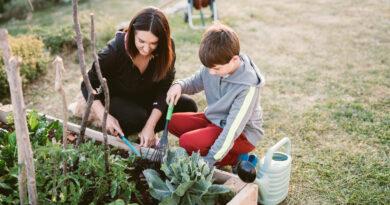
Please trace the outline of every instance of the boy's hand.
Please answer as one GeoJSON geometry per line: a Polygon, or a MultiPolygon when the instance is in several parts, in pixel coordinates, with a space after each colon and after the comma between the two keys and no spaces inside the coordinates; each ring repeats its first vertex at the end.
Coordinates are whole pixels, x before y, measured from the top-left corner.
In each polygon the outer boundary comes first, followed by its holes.
{"type": "Polygon", "coordinates": [[[181,90],[182,92],[180,84],[175,84],[171,86],[167,93],[167,97],[166,100],[167,104],[169,104],[174,103],[172,104],[176,105],[181,95],[181,90]]]}

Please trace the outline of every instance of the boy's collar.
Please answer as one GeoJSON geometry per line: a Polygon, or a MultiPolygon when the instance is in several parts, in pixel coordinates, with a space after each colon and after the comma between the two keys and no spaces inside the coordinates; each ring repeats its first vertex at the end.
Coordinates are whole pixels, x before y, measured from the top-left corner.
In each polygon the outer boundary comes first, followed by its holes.
{"type": "Polygon", "coordinates": [[[227,78],[233,75],[234,75],[242,70],[243,70],[243,68],[245,65],[243,60],[241,56],[240,57],[240,63],[238,67],[231,73],[226,76],[222,77],[225,78],[227,78]]]}

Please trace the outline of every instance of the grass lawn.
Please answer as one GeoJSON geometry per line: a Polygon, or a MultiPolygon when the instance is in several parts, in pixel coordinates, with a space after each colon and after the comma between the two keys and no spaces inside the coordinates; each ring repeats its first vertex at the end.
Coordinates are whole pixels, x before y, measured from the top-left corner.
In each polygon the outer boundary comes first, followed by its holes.
{"type": "MultiPolygon", "coordinates": [[[[264,126],[266,135],[255,151],[263,157],[266,149],[287,135],[292,141],[293,168],[288,199],[284,203],[297,204],[390,204],[390,48],[390,2],[381,0],[327,0],[283,0],[277,1],[267,0],[217,1],[220,20],[235,29],[240,36],[242,51],[250,56],[260,68],[266,80],[261,97],[261,103],[264,113],[264,126]]],[[[88,19],[89,13],[94,11],[100,47],[112,36],[118,23],[129,21],[136,11],[147,5],[159,5],[160,1],[122,0],[90,0],[80,5],[82,19],[88,19]]],[[[176,45],[177,62],[176,60],[177,78],[187,77],[199,68],[200,63],[197,54],[202,31],[193,31],[183,21],[183,13],[169,14],[169,19],[176,45]]],[[[25,91],[25,100],[29,107],[56,116],[61,113],[60,98],[53,90],[54,69],[50,67],[47,75],[42,77],[25,91]]],[[[2,25],[14,35],[29,32],[32,26],[48,26],[54,29],[59,25],[71,23],[71,5],[34,13],[32,19],[25,21],[12,21],[2,25]]],[[[64,77],[68,101],[72,101],[79,91],[81,77],[75,52],[62,54],[67,72],[64,77]]],[[[195,97],[202,110],[206,106],[203,94],[199,94],[195,97]]],[[[88,66],[91,64],[91,55],[87,55],[88,66]]]]}

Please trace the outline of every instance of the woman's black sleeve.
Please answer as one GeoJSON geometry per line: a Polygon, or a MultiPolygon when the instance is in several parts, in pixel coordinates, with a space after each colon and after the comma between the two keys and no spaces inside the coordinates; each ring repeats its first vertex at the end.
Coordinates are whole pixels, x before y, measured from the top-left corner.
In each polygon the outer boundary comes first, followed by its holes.
{"type": "MultiPolygon", "coordinates": [[[[115,59],[116,55],[116,51],[115,40],[113,39],[108,43],[106,47],[99,51],[98,55],[98,59],[102,74],[105,79],[106,77],[106,79],[108,83],[111,77],[111,73],[110,72],[111,68],[115,67],[116,62],[115,59]]],[[[103,92],[98,92],[101,90],[100,86],[101,86],[96,70],[95,66],[95,62],[94,61],[91,68],[88,72],[88,77],[91,83],[92,87],[92,88],[99,94],[95,95],[95,100],[100,100],[104,103],[104,96],[103,92]]],[[[83,96],[87,102],[88,96],[88,91],[86,86],[84,82],[82,82],[81,85],[81,89],[83,96]]]]}

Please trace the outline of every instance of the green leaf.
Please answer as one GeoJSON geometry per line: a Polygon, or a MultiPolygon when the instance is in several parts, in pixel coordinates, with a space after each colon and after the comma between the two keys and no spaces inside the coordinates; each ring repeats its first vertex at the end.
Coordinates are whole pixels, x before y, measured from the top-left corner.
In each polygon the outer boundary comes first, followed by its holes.
{"type": "Polygon", "coordinates": [[[189,155],[188,155],[186,150],[183,148],[180,147],[176,149],[175,152],[175,158],[180,159],[184,158],[188,158],[189,155]]]}
{"type": "Polygon", "coordinates": [[[171,192],[173,192],[177,189],[168,181],[170,180],[166,180],[165,182],[168,188],[171,192]]]}
{"type": "Polygon", "coordinates": [[[194,183],[194,181],[188,181],[190,182],[185,182],[180,184],[177,188],[174,193],[178,195],[179,196],[184,196],[184,195],[188,190],[194,183]]]}
{"type": "Polygon", "coordinates": [[[108,204],[109,205],[125,205],[125,202],[121,199],[117,199],[117,200],[108,204]]]}
{"type": "Polygon", "coordinates": [[[147,169],[143,171],[143,173],[148,183],[152,197],[153,197],[158,200],[161,201],[165,198],[170,196],[172,193],[167,186],[161,179],[156,171],[151,169],[147,169]]]}
{"type": "Polygon", "coordinates": [[[8,142],[10,146],[11,144],[14,148],[16,145],[16,134],[17,133],[13,132],[12,133],[8,135],[8,142]]]}
{"type": "Polygon", "coordinates": [[[114,198],[116,196],[118,187],[118,183],[116,180],[112,182],[111,185],[111,198],[114,198]]]}
{"type": "Polygon", "coordinates": [[[215,203],[217,199],[218,198],[214,196],[216,195],[210,195],[206,196],[203,196],[201,202],[202,200],[202,204],[207,205],[215,205],[215,203]]]}
{"type": "Polygon", "coordinates": [[[7,137],[9,132],[6,130],[2,128],[0,128],[0,143],[2,144],[6,143],[4,141],[6,140],[6,136],[7,137]]]}
{"type": "Polygon", "coordinates": [[[213,184],[208,188],[207,193],[207,195],[216,195],[230,192],[230,188],[229,190],[226,186],[222,185],[213,184]]]}
{"type": "Polygon", "coordinates": [[[32,132],[36,132],[35,131],[38,126],[39,122],[39,116],[37,112],[36,111],[32,111],[28,113],[28,124],[32,132]]]}
{"type": "Polygon", "coordinates": [[[173,163],[175,159],[175,152],[169,149],[164,157],[163,161],[166,166],[169,167],[169,165],[173,163]]]}
{"type": "Polygon", "coordinates": [[[178,205],[180,201],[180,197],[177,196],[173,194],[172,196],[166,198],[158,204],[161,205],[178,205]]]}
{"type": "Polygon", "coordinates": [[[211,182],[203,179],[204,180],[202,180],[195,182],[192,188],[192,192],[193,191],[202,196],[203,195],[207,192],[208,188],[213,184],[211,182]]]}
{"type": "Polygon", "coordinates": [[[9,113],[6,117],[6,124],[11,125],[15,124],[14,123],[14,118],[12,114],[13,113],[9,113]]]}
{"type": "Polygon", "coordinates": [[[12,186],[11,188],[8,184],[1,182],[0,183],[0,188],[8,190],[12,190],[12,186]]]}
{"type": "Polygon", "coordinates": [[[193,204],[192,200],[193,202],[191,195],[188,193],[186,193],[182,200],[180,204],[183,205],[191,205],[193,204]]]}

